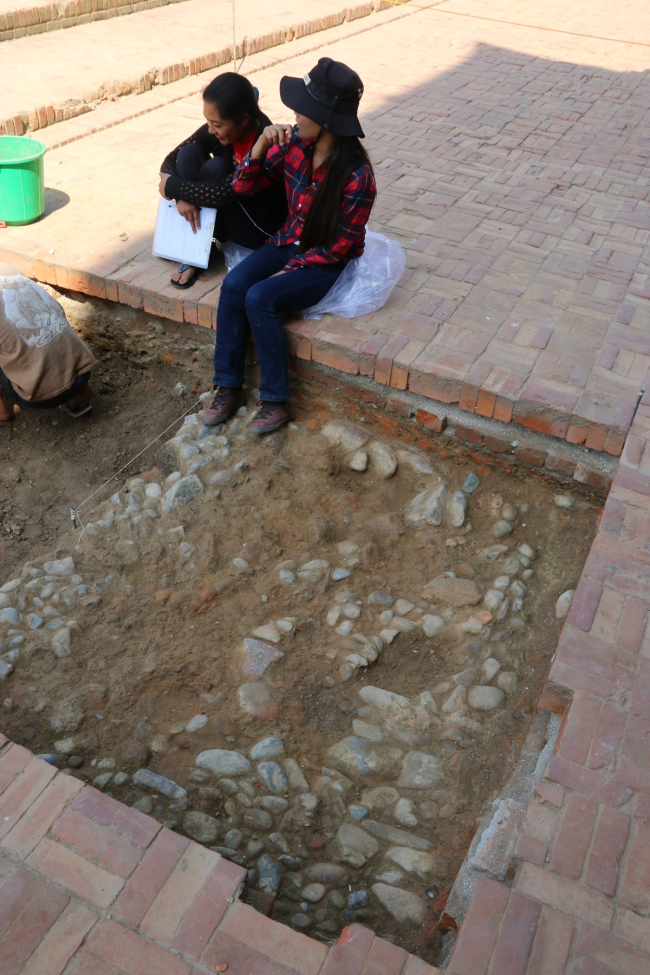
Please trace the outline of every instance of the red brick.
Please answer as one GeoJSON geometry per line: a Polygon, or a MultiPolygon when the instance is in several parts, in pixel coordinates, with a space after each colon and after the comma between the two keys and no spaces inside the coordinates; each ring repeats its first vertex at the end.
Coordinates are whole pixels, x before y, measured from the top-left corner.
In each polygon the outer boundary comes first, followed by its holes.
{"type": "MultiPolygon", "coordinates": [[[[74,957],[66,971],[66,975],[123,975],[124,971],[83,951],[74,957]]],[[[42,975],[48,975],[45,971],[42,975]]]]}
{"type": "Polygon", "coordinates": [[[607,434],[607,428],[603,427],[591,427],[588,431],[585,443],[586,447],[598,451],[602,451],[604,446],[607,434]]]}
{"type": "Polygon", "coordinates": [[[510,440],[489,435],[485,435],[484,440],[484,446],[488,449],[495,452],[504,453],[511,452],[513,448],[510,440]]]}
{"type": "Polygon", "coordinates": [[[638,650],[642,642],[646,626],[650,604],[646,601],[630,595],[626,600],[622,618],[617,631],[617,643],[632,650],[638,650]]]}
{"type": "Polygon", "coordinates": [[[430,966],[415,955],[408,955],[406,964],[404,969],[402,975],[440,975],[440,969],[430,966]]]}
{"type": "Polygon", "coordinates": [[[615,937],[607,931],[599,930],[591,924],[585,924],[579,930],[573,948],[573,956],[585,956],[589,965],[583,969],[581,975],[601,975],[599,965],[607,966],[606,971],[619,975],[646,975],[650,968],[650,954],[647,954],[615,937]]]}
{"type": "Polygon", "coordinates": [[[572,603],[567,622],[586,632],[590,631],[603,590],[603,586],[590,580],[583,576],[580,580],[572,603]]]}
{"type": "Polygon", "coordinates": [[[627,430],[609,429],[607,435],[604,446],[604,451],[613,456],[620,456],[623,450],[626,438],[627,430]]]}
{"type": "Polygon", "coordinates": [[[641,917],[634,912],[625,910],[619,910],[614,924],[613,933],[618,937],[637,946],[650,955],[650,918],[646,917],[641,917]]]}
{"type": "Polygon", "coordinates": [[[618,879],[619,862],[626,843],[631,819],[620,811],[604,808],[601,813],[588,865],[585,881],[589,886],[596,888],[611,896],[615,895],[618,879]]]}
{"type": "Polygon", "coordinates": [[[493,418],[502,422],[510,423],[512,419],[513,408],[514,404],[510,401],[500,396],[497,396],[494,408],[493,418]]]}
{"type": "Polygon", "coordinates": [[[633,842],[628,863],[619,892],[619,904],[642,914],[647,914],[650,910],[650,823],[641,823],[637,825],[636,835],[633,842]]]}
{"type": "Polygon", "coordinates": [[[72,799],[83,786],[81,781],[71,776],[57,775],[49,784],[2,841],[2,846],[12,851],[17,855],[25,859],[47,832],[66,804],[72,799]]]}
{"type": "Polygon", "coordinates": [[[361,398],[363,402],[371,403],[379,408],[383,408],[386,404],[386,394],[378,392],[372,389],[363,390],[361,398]]]}
{"type": "Polygon", "coordinates": [[[572,880],[546,870],[531,863],[525,862],[522,867],[517,880],[517,890],[557,910],[561,913],[604,929],[609,928],[613,914],[613,905],[601,892],[588,889],[572,880]]]}
{"type": "Polygon", "coordinates": [[[550,870],[563,875],[572,879],[577,879],[580,875],[589,844],[598,808],[596,802],[578,795],[572,795],[569,801],[558,836],[556,840],[550,865],[550,870]]]}
{"type": "Polygon", "coordinates": [[[160,824],[148,816],[134,809],[125,806],[116,800],[104,795],[92,787],[85,787],[71,807],[102,826],[114,826],[117,831],[127,836],[140,847],[147,847],[161,829],[160,824]]]}
{"type": "Polygon", "coordinates": [[[507,906],[510,892],[500,884],[486,878],[481,877],[460,928],[450,959],[448,970],[453,975],[485,975],[489,964],[507,906]]]}
{"type": "Polygon", "coordinates": [[[167,950],[141,937],[134,932],[111,920],[103,920],[93,932],[87,942],[86,949],[100,958],[121,968],[128,964],[128,975],[190,975],[192,966],[167,950]]]}
{"type": "Polygon", "coordinates": [[[523,860],[527,860],[541,866],[545,861],[547,849],[546,845],[537,839],[522,832],[519,834],[515,850],[515,856],[523,860]]]}
{"type": "Polygon", "coordinates": [[[519,446],[516,450],[515,455],[517,460],[536,466],[542,467],[545,463],[548,455],[546,451],[536,449],[525,446],[519,446]]]}
{"type": "Polygon", "coordinates": [[[614,768],[618,744],[623,738],[625,731],[627,717],[626,713],[617,709],[605,701],[601,709],[596,726],[590,752],[588,766],[593,769],[606,768],[610,769],[614,768]]]}
{"type": "Polygon", "coordinates": [[[394,413],[405,418],[411,417],[412,408],[410,404],[396,397],[388,397],[386,401],[386,409],[390,412],[394,413]]]}
{"type": "Polygon", "coordinates": [[[565,760],[557,755],[553,755],[550,760],[547,778],[585,796],[594,798],[601,803],[617,808],[626,803],[631,794],[630,790],[618,782],[614,782],[596,772],[565,760]]]}
{"type": "Polygon", "coordinates": [[[455,437],[465,442],[467,442],[477,446],[481,445],[483,441],[483,436],[477,431],[469,427],[459,423],[455,423],[454,428],[454,433],[455,437]]]}
{"type": "Polygon", "coordinates": [[[574,926],[569,918],[545,906],[542,910],[530,959],[528,975],[563,975],[574,932],[574,926]]]}
{"type": "Polygon", "coordinates": [[[201,890],[207,878],[220,859],[217,854],[195,843],[191,843],[186,850],[166,882],[161,889],[141,922],[140,928],[147,937],[167,945],[173,940],[179,926],[201,890]]]}
{"type": "Polygon", "coordinates": [[[567,442],[575,444],[583,444],[587,436],[587,428],[583,426],[578,426],[575,424],[570,424],[567,433],[566,438],[567,442]]]}
{"type": "Polygon", "coordinates": [[[572,476],[577,481],[593,488],[604,491],[608,489],[612,479],[610,475],[602,472],[583,463],[578,463],[572,476]]]}
{"type": "MultiPolygon", "coordinates": [[[[271,960],[263,953],[227,934],[222,931],[217,931],[204,954],[203,962],[211,970],[215,970],[218,966],[227,965],[229,973],[233,975],[294,975],[296,968],[289,969],[271,960]]],[[[326,975],[325,968],[320,975],[326,975]]]]}
{"type": "Polygon", "coordinates": [[[445,403],[458,403],[462,387],[462,383],[458,380],[435,376],[425,372],[411,369],[409,376],[409,389],[414,393],[445,403]]]}
{"type": "Polygon", "coordinates": [[[18,821],[21,816],[32,804],[56,773],[55,769],[44,761],[34,758],[13,781],[3,793],[0,799],[0,838],[4,837],[18,821]]]}
{"type": "Polygon", "coordinates": [[[220,930],[249,945],[280,964],[295,967],[298,960],[300,975],[318,975],[327,954],[325,946],[300,933],[260,915],[251,908],[240,902],[235,902],[222,922],[220,930]]]}
{"type": "Polygon", "coordinates": [[[512,975],[524,975],[527,965],[541,910],[541,905],[514,890],[511,894],[492,959],[492,971],[512,975]]]}
{"type": "Polygon", "coordinates": [[[495,409],[496,401],[496,395],[492,393],[489,393],[484,390],[479,390],[478,397],[475,408],[475,413],[482,416],[490,418],[492,417],[495,409]]]}
{"type": "Polygon", "coordinates": [[[124,877],[128,877],[136,867],[142,855],[142,848],[131,842],[128,838],[114,834],[110,829],[95,822],[73,809],[67,809],[54,824],[51,830],[53,836],[74,847],[82,853],[124,877]]]}
{"type": "Polygon", "coordinates": [[[585,764],[600,711],[602,703],[600,699],[581,692],[577,692],[568,713],[557,749],[557,754],[568,760],[580,765],[585,764]]]}
{"type": "Polygon", "coordinates": [[[544,779],[535,786],[534,793],[542,802],[548,802],[560,809],[563,803],[566,790],[560,786],[553,782],[544,779]]]}
{"type": "Polygon", "coordinates": [[[85,859],[64,845],[44,837],[28,858],[27,863],[45,876],[98,907],[108,908],[124,885],[122,879],[85,859]]]}
{"type": "Polygon", "coordinates": [[[4,751],[0,757],[0,794],[1,796],[14,779],[28,764],[32,759],[31,753],[26,749],[21,746],[12,743],[8,749],[4,751]]]}
{"type": "Polygon", "coordinates": [[[549,454],[544,465],[547,469],[565,476],[573,477],[576,467],[576,462],[568,458],[553,454],[549,454]]]}
{"type": "Polygon", "coordinates": [[[537,412],[529,409],[525,403],[517,403],[514,409],[514,420],[521,425],[536,431],[564,439],[568,430],[569,420],[560,418],[556,412],[550,411],[537,412]]]}
{"type": "Polygon", "coordinates": [[[474,413],[479,394],[479,389],[476,387],[465,383],[463,386],[459,401],[459,407],[467,412],[474,413]]]}
{"type": "Polygon", "coordinates": [[[435,432],[439,433],[443,431],[447,425],[447,421],[446,417],[438,417],[437,415],[421,409],[418,409],[416,413],[416,422],[421,425],[433,430],[435,432]]]}
{"type": "Polygon", "coordinates": [[[78,902],[71,902],[49,930],[21,971],[21,975],[61,975],[67,963],[79,947],[86,935],[98,920],[98,915],[78,902]]]}
{"type": "Polygon", "coordinates": [[[39,888],[0,943],[0,972],[4,975],[17,975],[44,936],[68,904],[70,899],[66,893],[48,883],[39,888]]]}
{"type": "Polygon", "coordinates": [[[400,975],[407,957],[407,951],[380,938],[375,938],[368,954],[366,965],[362,971],[362,975],[400,975]]]}
{"type": "Polygon", "coordinates": [[[1,940],[14,923],[26,905],[35,895],[42,883],[39,877],[20,867],[8,877],[0,888],[0,938],[1,940]]]}
{"type": "Polygon", "coordinates": [[[246,876],[246,870],[222,858],[209,875],[202,888],[182,920],[175,936],[169,945],[173,950],[199,958],[204,949],[246,876]]]}

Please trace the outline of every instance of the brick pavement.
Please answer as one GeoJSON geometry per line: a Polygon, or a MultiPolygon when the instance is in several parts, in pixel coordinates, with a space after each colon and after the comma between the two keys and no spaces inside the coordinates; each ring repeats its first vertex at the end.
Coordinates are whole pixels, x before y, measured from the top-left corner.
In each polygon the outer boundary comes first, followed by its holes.
{"type": "Polygon", "coordinates": [[[0,0],[0,42],[23,37],[28,35],[45,33],[86,23],[134,13],[183,0],[138,0],[134,3],[129,0],[66,0],[29,7],[17,6],[15,0],[0,0]]]}
{"type": "Polygon", "coordinates": [[[211,851],[162,827],[154,819],[126,806],[54,768],[0,735],[0,972],[4,975],[187,975],[210,975],[225,966],[231,975],[376,975],[435,975],[437,970],[358,925],[346,928],[335,946],[327,946],[260,914],[239,899],[247,871],[211,851]]]}
{"type": "MultiPolygon", "coordinates": [[[[356,321],[293,322],[289,327],[290,350],[298,356],[500,420],[509,421],[618,457],[650,365],[648,158],[644,127],[650,94],[644,47],[559,34],[434,11],[396,9],[373,19],[372,26],[347,24],[327,31],[328,53],[354,64],[365,79],[364,120],[381,190],[371,226],[401,241],[407,252],[407,271],[384,310],[356,321]]],[[[49,213],[39,224],[1,232],[1,254],[41,280],[121,301],[177,321],[213,327],[221,273],[213,268],[185,295],[168,287],[168,265],[150,257],[150,241],[156,202],[155,174],[161,158],[201,117],[197,98],[179,100],[122,124],[102,111],[63,124],[70,142],[48,156],[49,213]]],[[[314,58],[312,37],[278,50],[279,65],[263,54],[248,58],[267,112],[282,118],[276,87],[281,73],[307,71],[314,58]]],[[[150,93],[119,102],[119,112],[146,111],[159,95],[150,93]]],[[[52,141],[62,141],[53,125],[52,141]]]]}

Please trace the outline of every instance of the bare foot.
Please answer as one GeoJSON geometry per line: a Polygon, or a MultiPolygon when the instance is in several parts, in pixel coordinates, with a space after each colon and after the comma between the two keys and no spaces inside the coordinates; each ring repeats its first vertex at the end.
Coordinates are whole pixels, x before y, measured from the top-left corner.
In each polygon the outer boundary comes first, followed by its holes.
{"type": "Polygon", "coordinates": [[[66,402],[63,406],[59,407],[60,410],[74,414],[78,414],[84,412],[89,407],[92,394],[92,389],[88,386],[79,394],[66,401],[66,402]]]}
{"type": "Polygon", "coordinates": [[[179,274],[178,269],[177,269],[172,273],[171,278],[172,281],[180,284],[188,284],[196,274],[196,269],[191,267],[179,274]]]}

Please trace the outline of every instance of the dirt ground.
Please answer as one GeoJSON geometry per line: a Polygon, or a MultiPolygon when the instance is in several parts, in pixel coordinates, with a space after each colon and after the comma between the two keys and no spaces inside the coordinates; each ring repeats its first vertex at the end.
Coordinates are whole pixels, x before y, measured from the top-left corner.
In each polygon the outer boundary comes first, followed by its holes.
{"type": "MultiPolygon", "coordinates": [[[[334,397],[314,416],[260,443],[246,436],[244,417],[226,433],[231,445],[206,471],[229,470],[232,478],[217,487],[204,476],[205,492],[191,504],[151,515],[155,529],[124,519],[110,528],[67,536],[70,503],[80,502],[191,403],[192,389],[209,389],[211,347],[193,338],[167,336],[154,321],[153,337],[141,315],[107,309],[99,302],[65,298],[66,312],[98,354],[97,405],[90,420],[21,414],[10,433],[0,434],[3,547],[2,581],[39,572],[58,540],[91,590],[81,601],[67,588],[78,624],[69,656],[52,654],[40,628],[30,635],[3,687],[2,731],[37,753],[56,753],[55,741],[71,734],[78,740],[72,773],[93,783],[100,770],[124,770],[127,781],[104,783],[106,791],[131,805],[153,795],[152,813],[162,822],[191,834],[187,810],[211,818],[222,850],[233,829],[243,835],[232,856],[248,867],[250,885],[268,891],[260,871],[260,854],[285,857],[273,915],[328,940],[353,918],[434,962],[440,945],[436,924],[478,822],[509,775],[530,725],[562,625],[554,616],[557,596],[575,587],[593,536],[598,508],[588,495],[571,488],[571,508],[556,507],[554,485],[478,465],[461,452],[443,459],[431,454],[434,476],[403,462],[389,479],[349,469],[346,453],[326,441],[320,428],[338,410],[334,397]],[[427,872],[391,881],[412,894],[427,923],[400,923],[377,902],[375,881],[391,872],[386,844],[364,858],[341,854],[340,824],[356,822],[359,804],[378,822],[398,826],[390,806],[373,808],[366,789],[395,785],[405,749],[428,749],[441,764],[440,783],[427,789],[399,788],[418,822],[414,832],[431,844],[427,872]],[[254,770],[233,787],[231,779],[196,776],[195,759],[203,750],[218,749],[248,755],[252,745],[271,736],[282,742],[283,755],[296,761],[319,803],[316,813],[296,818],[302,788],[287,813],[260,798],[268,786],[254,770]],[[475,582],[483,596],[509,559],[512,578],[525,568],[510,565],[522,543],[534,550],[522,610],[497,622],[483,607],[433,605],[425,585],[448,574],[475,582]],[[369,684],[409,698],[408,726],[390,732],[391,743],[378,745],[379,765],[360,775],[337,756],[336,745],[356,734],[351,722],[360,717],[387,737],[385,717],[358,697],[369,684]],[[456,492],[472,470],[481,474],[462,527],[405,524],[408,502],[437,475],[456,492]],[[476,674],[488,659],[516,678],[501,707],[488,711],[444,709],[455,687],[480,683],[476,674]],[[413,605],[401,612],[414,624],[385,644],[376,662],[346,673],[346,659],[360,647],[354,633],[376,634],[392,626],[369,596],[377,590],[413,605]],[[256,628],[280,620],[292,625],[278,636],[281,658],[254,679],[243,670],[241,644],[256,628]],[[297,876],[330,861],[346,863],[346,883],[332,881],[322,902],[301,904],[297,876]],[[188,790],[180,806],[130,779],[140,763],[188,790]],[[327,617],[335,607],[356,606],[353,633],[340,635],[327,617]],[[245,707],[240,692],[253,679],[266,689],[264,707],[245,707]],[[317,558],[330,564],[324,578],[316,582],[300,578],[301,567],[317,558]],[[430,639],[422,631],[421,615],[441,612],[447,626],[430,639]],[[512,506],[512,533],[498,540],[492,530],[505,506],[512,506]],[[508,547],[491,563],[479,554],[494,543],[508,547]],[[136,546],[133,562],[117,552],[116,538],[136,546]],[[264,826],[250,810],[272,809],[273,824],[264,826]],[[197,713],[207,717],[203,727],[187,733],[185,726],[197,713]],[[294,583],[280,582],[278,567],[289,561],[294,583]],[[419,702],[424,690],[435,700],[433,717],[419,702]],[[330,570],[347,566],[351,575],[335,583],[330,570]],[[349,891],[374,893],[346,907],[349,891]],[[351,557],[338,548],[346,540],[357,546],[351,557]],[[188,388],[185,398],[173,391],[178,381],[188,388]]],[[[121,476],[112,491],[142,471],[146,482],[131,489],[143,497],[147,484],[162,483],[174,466],[151,472],[156,447],[121,476]]],[[[120,510],[104,502],[85,515],[92,523],[120,510]]]]}

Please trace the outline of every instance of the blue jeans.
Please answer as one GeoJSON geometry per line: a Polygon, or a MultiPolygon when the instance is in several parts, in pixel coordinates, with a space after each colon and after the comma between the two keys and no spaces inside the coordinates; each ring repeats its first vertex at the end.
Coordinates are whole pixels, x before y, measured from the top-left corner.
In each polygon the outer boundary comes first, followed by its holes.
{"type": "Polygon", "coordinates": [[[15,401],[21,408],[40,409],[48,409],[55,408],[65,403],[70,399],[82,392],[88,384],[90,377],[90,371],[77,377],[72,387],[57,396],[47,400],[36,402],[26,401],[16,392],[11,382],[1,368],[0,370],[0,385],[6,392],[12,396],[15,401]]]}
{"type": "Polygon", "coordinates": [[[261,368],[260,397],[265,402],[284,402],[290,395],[287,370],[284,332],[278,312],[302,310],[322,300],[338,278],[346,264],[327,265],[299,268],[273,278],[297,252],[297,245],[279,246],[267,242],[227,274],[222,284],[217,314],[217,329],[214,359],[214,385],[230,388],[240,388],[244,382],[246,341],[250,325],[261,368]]]}

